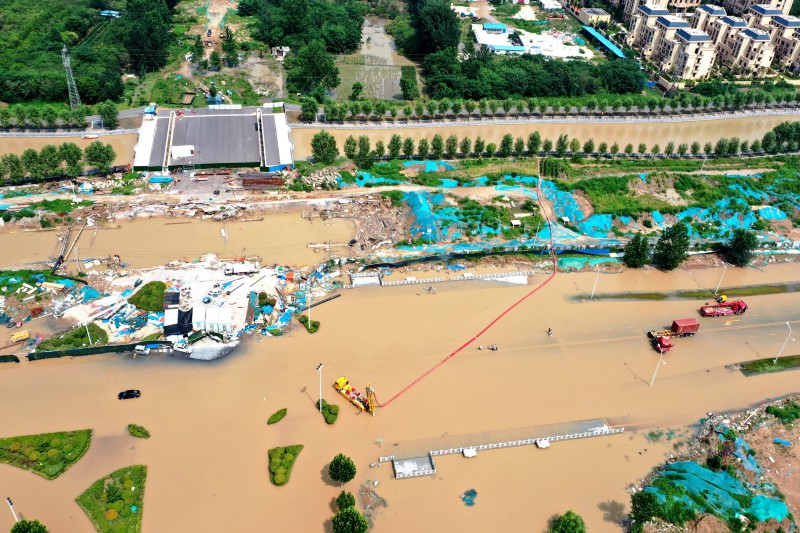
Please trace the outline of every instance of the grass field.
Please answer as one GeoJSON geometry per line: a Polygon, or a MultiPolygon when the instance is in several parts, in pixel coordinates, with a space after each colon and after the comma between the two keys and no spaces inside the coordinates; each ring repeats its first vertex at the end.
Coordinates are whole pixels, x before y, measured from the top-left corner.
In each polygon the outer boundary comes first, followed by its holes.
{"type": "Polygon", "coordinates": [[[800,368],[800,355],[789,356],[781,357],[773,364],[774,358],[756,360],[747,362],[739,365],[739,369],[745,376],[749,377],[762,374],[778,372],[800,368]]]}
{"type": "MultiPolygon", "coordinates": [[[[782,284],[776,285],[766,285],[720,288],[717,294],[723,294],[727,295],[729,299],[748,296],[766,295],[775,294],[781,294],[798,291],[799,287],[782,284]]],[[[709,291],[697,290],[693,291],[681,291],[676,294],[679,298],[702,299],[710,297],[709,291]]]]}
{"type": "Polygon", "coordinates": [[[141,531],[142,513],[142,502],[144,493],[147,467],[139,464],[118,470],[98,480],[76,499],[81,508],[85,511],[98,531],[104,533],[137,533],[141,531]]]}
{"type": "Polygon", "coordinates": [[[74,431],[22,436],[0,439],[0,462],[31,471],[48,479],[55,479],[83,457],[89,448],[92,434],[92,430],[78,430],[74,431]]]}

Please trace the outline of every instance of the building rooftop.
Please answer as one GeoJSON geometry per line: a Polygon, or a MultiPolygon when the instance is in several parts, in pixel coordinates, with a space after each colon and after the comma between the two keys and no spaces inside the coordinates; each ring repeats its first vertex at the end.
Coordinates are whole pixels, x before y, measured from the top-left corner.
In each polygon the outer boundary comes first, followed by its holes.
{"type": "Polygon", "coordinates": [[[677,36],[688,42],[711,42],[711,38],[704,32],[698,29],[690,28],[685,29],[680,29],[676,32],[677,36]]]}
{"type": "Polygon", "coordinates": [[[613,43],[609,40],[603,35],[594,28],[590,26],[583,26],[583,29],[609,50],[611,53],[620,58],[626,58],[625,54],[613,43]]]}
{"type": "Polygon", "coordinates": [[[741,31],[740,34],[750,38],[757,41],[770,41],[770,34],[762,30],[752,28],[748,28],[741,31]]]}
{"type": "Polygon", "coordinates": [[[484,30],[503,30],[507,29],[505,24],[495,23],[483,23],[482,27],[483,27],[484,30]]]}
{"type": "Polygon", "coordinates": [[[493,50],[498,51],[524,52],[527,50],[525,46],[511,45],[498,44],[494,45],[490,45],[493,50]]]}
{"type": "Polygon", "coordinates": [[[750,9],[754,12],[761,15],[781,15],[783,14],[781,10],[772,6],[768,4],[759,4],[753,5],[750,9]]]}
{"type": "Polygon", "coordinates": [[[785,27],[792,28],[800,28],[800,18],[790,15],[788,16],[776,16],[773,20],[778,24],[785,27]]]}
{"type": "Polygon", "coordinates": [[[660,16],[669,15],[669,12],[666,8],[656,7],[645,4],[640,6],[639,10],[649,16],[660,16]]]}
{"type": "Polygon", "coordinates": [[[720,21],[732,27],[743,28],[747,27],[746,22],[742,19],[738,17],[728,16],[724,16],[720,21]]]}
{"type": "Polygon", "coordinates": [[[702,4],[697,9],[713,15],[726,15],[725,9],[720,6],[713,5],[709,4],[702,4]]]}
{"type": "Polygon", "coordinates": [[[684,20],[679,17],[672,15],[667,15],[663,16],[659,16],[657,20],[658,23],[669,29],[682,28],[689,28],[690,26],[688,22],[684,20]]]}
{"type": "Polygon", "coordinates": [[[604,16],[611,16],[605,10],[598,8],[585,8],[581,11],[589,15],[604,16]]]}

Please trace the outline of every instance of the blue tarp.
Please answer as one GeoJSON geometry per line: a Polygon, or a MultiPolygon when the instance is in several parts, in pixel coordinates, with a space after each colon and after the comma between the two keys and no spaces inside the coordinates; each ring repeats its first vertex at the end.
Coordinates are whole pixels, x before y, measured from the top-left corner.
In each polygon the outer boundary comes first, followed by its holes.
{"type": "Polygon", "coordinates": [[[617,46],[596,30],[590,26],[583,26],[583,29],[598,41],[609,50],[613,54],[620,58],[625,58],[625,55],[617,46]]]}
{"type": "Polygon", "coordinates": [[[164,176],[154,176],[149,179],[150,184],[151,183],[170,183],[174,180],[170,177],[164,176]]]}

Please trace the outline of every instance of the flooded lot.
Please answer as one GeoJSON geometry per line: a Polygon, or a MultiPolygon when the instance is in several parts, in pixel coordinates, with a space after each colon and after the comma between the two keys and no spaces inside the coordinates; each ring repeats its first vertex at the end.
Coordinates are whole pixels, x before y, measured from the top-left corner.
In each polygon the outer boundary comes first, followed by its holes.
{"type": "MultiPolygon", "coordinates": [[[[479,123],[464,125],[449,125],[445,122],[435,123],[433,127],[408,127],[398,123],[397,127],[384,129],[338,129],[332,128],[327,130],[336,138],[340,150],[348,136],[368,135],[373,145],[380,140],[387,144],[394,134],[413,138],[417,141],[424,137],[431,139],[436,133],[444,137],[455,135],[460,139],[467,135],[474,141],[479,135],[488,143],[498,144],[507,132],[515,137],[522,136],[525,140],[532,131],[539,131],[543,139],[555,140],[562,134],[577,138],[582,142],[594,138],[596,145],[604,141],[610,146],[615,142],[619,143],[621,152],[627,143],[632,143],[635,147],[640,143],[646,143],[648,148],[657,143],[664,147],[670,140],[676,144],[697,142],[715,142],[722,137],[738,137],[743,140],[761,139],[764,134],[782,122],[800,120],[796,114],[781,116],[775,116],[675,122],[606,123],[597,122],[512,124],[508,125],[479,123]]],[[[311,156],[311,140],[314,134],[325,128],[294,128],[291,133],[294,145],[294,159],[304,159],[311,156]]]]}
{"type": "Polygon", "coordinates": [[[121,135],[101,135],[96,139],[84,139],[81,135],[65,137],[60,136],[48,137],[0,137],[0,156],[9,153],[20,155],[26,150],[30,148],[38,150],[49,144],[57,146],[67,142],[74,143],[83,149],[91,143],[97,141],[112,145],[116,154],[114,165],[132,164],[134,154],[133,149],[138,139],[138,133],[121,135]]]}
{"type": "MultiPolygon", "coordinates": [[[[143,513],[144,531],[248,531],[263,523],[291,524],[297,531],[330,531],[331,501],[342,488],[325,480],[326,463],[339,451],[355,459],[359,475],[344,488],[353,492],[365,480],[379,480],[376,490],[389,504],[373,514],[376,531],[465,531],[543,529],[551,515],[573,509],[584,517],[592,531],[615,531],[629,499],[625,489],[673,450],[675,441],[649,442],[644,435],[654,428],[681,429],[712,411],[736,408],[797,390],[796,372],[745,378],[724,365],[774,354],[785,337],[785,321],[800,322],[795,294],[749,297],[750,313],[730,319],[704,319],[698,336],[677,341],[652,388],[647,385],[659,358],[646,341],[646,331],[695,314],[700,301],[631,302],[603,301],[576,302],[572,296],[591,292],[596,274],[561,274],[484,335],[479,343],[499,345],[497,353],[468,348],[373,416],[361,415],[334,392],[331,383],[342,374],[360,391],[370,382],[383,402],[388,400],[533,288],[478,281],[444,285],[431,295],[418,286],[354,289],[313,311],[323,326],[315,336],[298,331],[285,338],[252,338],[231,357],[212,363],[156,358],[99,357],[0,366],[0,389],[5,397],[25,400],[0,402],[2,436],[91,427],[97,436],[85,458],[53,483],[0,464],[0,484],[13,488],[14,506],[58,531],[91,532],[92,526],[73,500],[93,481],[116,468],[140,462],[149,466],[143,513]],[[401,442],[599,417],[629,428],[623,435],[554,444],[548,451],[530,447],[482,452],[473,460],[454,455],[438,459],[436,477],[395,481],[388,465],[370,470],[369,464],[401,442]],[[268,483],[266,452],[269,447],[304,443],[288,485],[276,488],[268,483]],[[315,408],[319,362],[324,363],[322,385],[324,398],[342,406],[336,425],[326,426],[315,408]],[[131,422],[146,426],[154,436],[145,442],[130,439],[124,429],[131,422]],[[118,403],[116,393],[129,387],[142,389],[142,399],[118,403]],[[480,493],[473,508],[466,508],[456,497],[472,487],[480,493]],[[276,426],[266,426],[267,416],[286,406],[288,417],[276,426]]],[[[662,273],[651,270],[601,275],[597,292],[677,290],[716,286],[720,270],[662,273]]],[[[800,271],[794,264],[755,269],[727,269],[726,286],[797,280],[800,271]]],[[[11,527],[11,513],[0,514],[0,527],[11,527]]],[[[270,234],[261,233],[246,245],[255,248],[270,234]]]]}

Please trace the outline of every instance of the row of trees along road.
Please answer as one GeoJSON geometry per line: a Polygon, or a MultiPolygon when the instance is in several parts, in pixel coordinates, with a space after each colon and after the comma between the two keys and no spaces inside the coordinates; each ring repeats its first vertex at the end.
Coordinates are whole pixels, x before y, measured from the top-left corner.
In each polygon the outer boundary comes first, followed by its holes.
{"type": "MultiPolygon", "coordinates": [[[[355,508],[356,502],[355,498],[350,492],[342,491],[335,500],[338,511],[332,518],[332,527],[333,533],[365,533],[370,528],[367,519],[355,508]]],[[[340,453],[336,455],[329,465],[328,474],[332,480],[344,484],[354,479],[357,471],[354,462],[348,457],[340,453]]]]}
{"type": "Polygon", "coordinates": [[[58,146],[52,145],[46,145],[39,151],[32,149],[25,150],[21,156],[14,154],[5,154],[0,157],[0,184],[14,184],[23,182],[27,176],[35,181],[40,181],[48,177],[55,177],[65,175],[72,177],[77,177],[83,173],[84,165],[95,168],[102,173],[108,173],[117,155],[112,146],[95,140],[83,150],[75,144],[70,142],[58,146]]]}
{"type": "MultiPolygon", "coordinates": [[[[667,271],[675,269],[688,258],[688,252],[690,244],[688,229],[685,223],[680,222],[663,230],[651,255],[650,246],[647,238],[641,234],[637,234],[625,245],[623,260],[626,265],[633,268],[640,268],[652,262],[657,268],[667,271]]],[[[730,240],[723,249],[728,260],[733,266],[746,267],[752,259],[757,245],[755,233],[745,229],[735,229],[730,240]]]]}
{"type": "MultiPolygon", "coordinates": [[[[409,102],[363,99],[339,104],[331,100],[325,104],[325,119],[330,122],[365,120],[422,120],[469,119],[487,117],[524,117],[570,115],[611,115],[666,116],[712,112],[729,112],[752,109],[762,109],[769,106],[796,106],[798,101],[794,92],[785,91],[772,93],[754,91],[710,98],[698,95],[672,99],[666,99],[640,95],[605,95],[601,97],[565,98],[531,98],[527,99],[511,98],[500,100],[485,98],[478,100],[457,98],[425,99],[409,102]]],[[[301,63],[305,65],[303,75],[313,74],[331,88],[339,84],[338,72],[332,60],[311,60],[312,55],[320,52],[321,44],[302,51],[309,57],[303,57],[301,63]]],[[[316,99],[306,99],[315,105],[313,114],[304,108],[303,120],[316,121],[318,107],[316,99]]],[[[296,59],[290,61],[286,69],[294,68],[296,59]]]]}
{"type": "MultiPolygon", "coordinates": [[[[91,108],[87,106],[81,106],[74,111],[66,108],[60,109],[50,106],[39,107],[19,104],[6,107],[0,107],[0,127],[7,129],[13,128],[24,129],[29,128],[36,129],[45,128],[49,129],[62,128],[84,128],[88,125],[86,118],[91,112],[91,108]]],[[[104,127],[113,128],[118,125],[119,110],[113,102],[107,100],[96,105],[96,110],[102,121],[104,127]]]]}
{"type": "MultiPolygon", "coordinates": [[[[555,140],[543,139],[538,131],[533,131],[525,138],[519,136],[515,138],[510,134],[504,135],[499,144],[488,143],[480,136],[473,141],[470,137],[457,138],[454,134],[445,138],[437,134],[429,141],[425,138],[416,141],[410,137],[404,138],[395,133],[387,145],[378,140],[373,147],[368,136],[348,136],[343,147],[344,155],[364,168],[368,168],[377,160],[387,157],[391,159],[420,157],[426,158],[484,157],[530,156],[544,154],[561,157],[570,156],[578,158],[590,155],[613,156],[621,154],[641,156],[648,153],[648,147],[642,143],[635,149],[633,144],[626,145],[622,151],[618,142],[610,146],[605,142],[596,143],[592,138],[582,143],[576,138],[571,139],[564,133],[555,140]]],[[[670,157],[702,154],[720,156],[731,156],[746,153],[761,153],[763,141],[756,139],[751,143],[735,138],[721,138],[716,144],[710,143],[701,146],[699,142],[676,144],[670,141],[663,149],[657,144],[650,149],[650,155],[665,155],[670,157]]],[[[340,152],[336,140],[325,130],[313,135],[311,143],[312,155],[317,162],[332,164],[340,152]]],[[[769,146],[769,150],[777,151],[782,148],[788,151],[796,150],[798,141],[783,141],[779,147],[774,140],[769,146]]],[[[561,167],[556,165],[542,170],[544,176],[559,177],[561,167]]]]}

